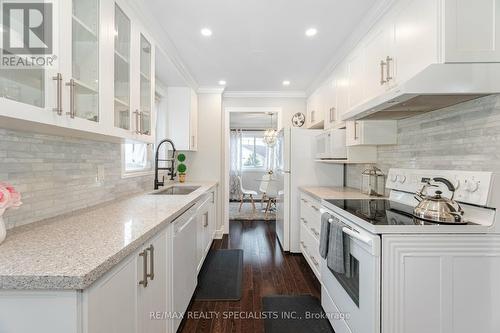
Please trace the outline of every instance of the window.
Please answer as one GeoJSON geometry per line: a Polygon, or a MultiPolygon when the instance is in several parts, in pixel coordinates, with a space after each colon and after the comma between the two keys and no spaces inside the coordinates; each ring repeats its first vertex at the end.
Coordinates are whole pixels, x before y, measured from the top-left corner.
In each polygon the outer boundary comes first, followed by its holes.
{"type": "Polygon", "coordinates": [[[148,172],[152,170],[152,145],[141,143],[127,143],[123,145],[123,173],[126,175],[130,175],[140,173],[148,172]]]}
{"type": "Polygon", "coordinates": [[[264,169],[267,167],[268,147],[263,139],[263,133],[244,133],[241,139],[241,164],[243,169],[264,169]]]}

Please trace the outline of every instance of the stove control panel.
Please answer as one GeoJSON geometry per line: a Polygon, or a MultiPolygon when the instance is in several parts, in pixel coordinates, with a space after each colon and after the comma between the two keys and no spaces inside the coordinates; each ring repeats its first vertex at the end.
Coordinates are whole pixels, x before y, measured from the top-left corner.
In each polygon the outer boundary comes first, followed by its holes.
{"type": "MultiPolygon", "coordinates": [[[[487,206],[492,180],[492,172],[486,172],[461,171],[453,170],[432,170],[410,169],[398,169],[394,168],[389,170],[386,187],[392,190],[414,193],[421,190],[424,184],[431,179],[439,177],[449,180],[455,186],[455,200],[466,203],[482,206],[487,206]]],[[[443,196],[450,197],[451,193],[448,189],[446,185],[438,182],[432,182],[438,187],[432,187],[428,190],[428,194],[433,194],[432,189],[443,191],[443,196]]]]}

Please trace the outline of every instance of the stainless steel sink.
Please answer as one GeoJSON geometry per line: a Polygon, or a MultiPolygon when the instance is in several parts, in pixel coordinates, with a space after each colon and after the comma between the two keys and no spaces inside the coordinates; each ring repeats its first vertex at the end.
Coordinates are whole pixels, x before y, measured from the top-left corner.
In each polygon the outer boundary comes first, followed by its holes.
{"type": "Polygon", "coordinates": [[[163,190],[156,192],[150,194],[157,195],[187,195],[193,192],[199,188],[201,187],[199,186],[171,186],[163,190]]]}

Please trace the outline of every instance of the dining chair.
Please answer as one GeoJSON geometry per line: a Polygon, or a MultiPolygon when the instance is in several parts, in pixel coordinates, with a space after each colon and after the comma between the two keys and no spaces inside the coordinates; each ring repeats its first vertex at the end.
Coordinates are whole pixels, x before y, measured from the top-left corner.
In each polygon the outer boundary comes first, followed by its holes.
{"type": "Polygon", "coordinates": [[[266,175],[263,175],[259,186],[259,190],[261,193],[261,210],[264,205],[264,201],[266,200],[267,196],[266,197],[267,188],[268,188],[271,177],[272,176],[268,173],[264,174],[266,175]]]}
{"type": "Polygon", "coordinates": [[[276,205],[278,194],[279,189],[278,188],[278,182],[273,180],[271,180],[268,185],[267,188],[266,195],[267,199],[267,203],[265,213],[265,217],[267,221],[269,211],[271,210],[273,203],[275,207],[276,205]]]}
{"type": "Polygon", "coordinates": [[[256,191],[245,189],[243,186],[243,184],[241,176],[237,176],[240,186],[241,195],[240,196],[240,203],[239,210],[237,211],[241,212],[241,210],[244,200],[246,196],[249,196],[253,207],[253,211],[257,210],[256,209],[255,203],[254,200],[254,196],[257,196],[258,193],[256,191]]]}

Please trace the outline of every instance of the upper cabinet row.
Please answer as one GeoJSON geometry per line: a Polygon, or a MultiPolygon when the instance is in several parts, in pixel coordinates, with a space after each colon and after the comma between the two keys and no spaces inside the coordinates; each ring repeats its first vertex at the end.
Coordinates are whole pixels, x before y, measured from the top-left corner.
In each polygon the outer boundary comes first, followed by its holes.
{"type": "Polygon", "coordinates": [[[343,126],[342,119],[352,119],[345,115],[355,108],[388,92],[393,91],[432,64],[477,63],[491,63],[500,62],[500,0],[398,0],[370,31],[335,69],[331,77],[309,97],[307,112],[307,127],[312,128],[343,126]]]}
{"type": "Polygon", "coordinates": [[[42,125],[51,125],[56,135],[59,130],[72,130],[150,143],[154,142],[155,117],[154,112],[154,42],[126,2],[107,0],[73,0],[53,3],[54,48],[53,53],[57,58],[54,66],[41,68],[10,68],[0,70],[0,117],[5,121],[26,121],[26,128],[42,125]]]}

